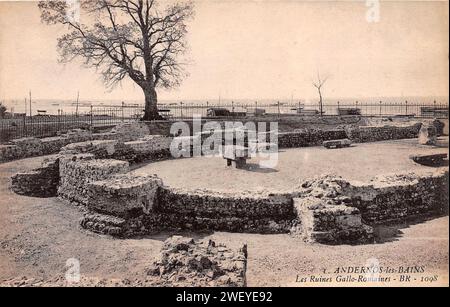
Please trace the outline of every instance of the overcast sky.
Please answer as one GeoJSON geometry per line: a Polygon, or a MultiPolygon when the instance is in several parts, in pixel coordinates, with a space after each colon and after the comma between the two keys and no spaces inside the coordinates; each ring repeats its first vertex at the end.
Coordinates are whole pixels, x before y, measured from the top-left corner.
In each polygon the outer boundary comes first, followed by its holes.
{"type": "MultiPolygon", "coordinates": [[[[190,57],[194,63],[188,67],[190,75],[178,89],[170,91],[159,90],[159,99],[216,99],[220,94],[223,99],[256,99],[267,98],[290,99],[292,94],[297,99],[316,96],[310,81],[318,71],[331,76],[324,90],[325,97],[429,96],[448,96],[448,1],[409,2],[401,1],[380,3],[380,22],[370,23],[366,21],[367,8],[364,1],[347,2],[257,1],[242,0],[230,1],[205,1],[196,2],[196,16],[189,28],[190,57]]],[[[15,98],[23,99],[31,88],[34,98],[74,99],[79,89],[83,99],[141,99],[143,95],[141,89],[130,81],[125,81],[110,93],[106,90],[95,70],[81,67],[79,62],[62,65],[57,63],[56,40],[64,32],[64,28],[47,26],[41,23],[36,2],[2,2],[0,4],[0,99],[15,98]]]]}

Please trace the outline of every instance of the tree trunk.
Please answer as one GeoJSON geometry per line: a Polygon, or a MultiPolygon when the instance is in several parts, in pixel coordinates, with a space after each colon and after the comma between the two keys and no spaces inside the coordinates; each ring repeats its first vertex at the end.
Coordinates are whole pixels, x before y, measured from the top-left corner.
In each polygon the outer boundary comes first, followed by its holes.
{"type": "Polygon", "coordinates": [[[145,111],[144,116],[141,120],[157,120],[164,119],[159,115],[158,111],[157,104],[157,94],[155,88],[148,87],[144,87],[146,88],[143,88],[145,99],[145,111]]]}
{"type": "Polygon", "coordinates": [[[323,114],[323,103],[322,96],[320,88],[318,89],[319,93],[319,100],[320,116],[324,115],[323,114]]]}

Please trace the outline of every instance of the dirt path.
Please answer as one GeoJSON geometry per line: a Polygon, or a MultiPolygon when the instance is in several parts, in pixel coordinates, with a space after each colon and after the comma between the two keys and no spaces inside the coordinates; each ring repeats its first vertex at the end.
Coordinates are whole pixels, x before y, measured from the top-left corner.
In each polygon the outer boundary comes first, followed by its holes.
{"type": "MultiPolygon", "coordinates": [[[[145,271],[157,256],[163,241],[171,234],[163,233],[142,239],[119,240],[91,233],[80,229],[78,222],[81,217],[80,210],[55,198],[43,199],[18,196],[9,190],[10,176],[20,170],[30,169],[38,165],[44,158],[40,157],[0,164],[0,284],[11,284],[7,280],[24,277],[46,281],[62,278],[66,271],[65,262],[70,258],[76,258],[80,260],[82,277],[95,279],[94,284],[102,284],[99,279],[145,279],[145,271]]],[[[273,286],[302,285],[295,282],[297,275],[319,274],[324,269],[331,271],[340,266],[364,265],[369,258],[377,258],[381,266],[424,266],[427,275],[439,274],[439,282],[448,284],[448,217],[442,217],[419,224],[399,229],[401,235],[382,244],[357,246],[341,246],[307,245],[298,239],[285,235],[236,234],[219,232],[204,235],[183,233],[198,238],[210,238],[237,248],[244,242],[248,243],[249,256],[247,276],[249,286],[273,286]]]]}

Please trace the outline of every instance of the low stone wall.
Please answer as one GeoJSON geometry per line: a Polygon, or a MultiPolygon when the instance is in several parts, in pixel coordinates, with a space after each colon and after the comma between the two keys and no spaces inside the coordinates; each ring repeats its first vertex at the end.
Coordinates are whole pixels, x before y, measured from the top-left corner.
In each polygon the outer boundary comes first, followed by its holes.
{"type": "MultiPolygon", "coordinates": [[[[119,124],[109,132],[103,133],[92,133],[86,130],[76,129],[59,136],[39,139],[35,138],[27,138],[14,140],[5,145],[0,145],[0,163],[28,157],[57,153],[60,149],[69,144],[88,141],[115,140],[125,145],[125,150],[121,151],[128,161],[140,162],[149,159],[167,158],[169,154],[167,142],[170,144],[171,139],[165,130],[170,126],[171,122],[159,123],[165,127],[163,132],[158,129],[153,129],[153,124],[135,122],[119,124]],[[164,145],[155,156],[156,149],[143,151],[150,143],[152,147],[156,143],[155,138],[159,138],[164,145]],[[165,134],[157,136],[148,134],[155,134],[154,130],[165,134]],[[135,154],[131,149],[136,151],[135,154]]],[[[314,146],[322,145],[324,141],[348,138],[355,142],[368,142],[417,137],[420,129],[421,123],[407,126],[364,126],[348,125],[335,129],[296,129],[292,132],[278,132],[278,147],[283,148],[314,146]]],[[[439,125],[439,121],[433,121],[433,125],[439,125]]]]}
{"type": "Polygon", "coordinates": [[[138,217],[144,214],[149,214],[154,208],[158,200],[157,196],[158,190],[162,185],[162,181],[158,177],[150,175],[146,176],[135,176],[128,174],[118,174],[103,180],[89,183],[86,188],[87,203],[87,208],[93,211],[101,213],[106,213],[117,217],[128,218],[138,217]]]}
{"type": "MultiPolygon", "coordinates": [[[[292,198],[285,196],[254,196],[256,195],[241,196],[204,191],[188,192],[163,187],[158,195],[158,202],[154,209],[155,212],[164,216],[166,223],[166,227],[199,230],[206,230],[210,229],[237,232],[283,233],[289,231],[294,214],[292,202],[292,198]]],[[[152,219],[144,219],[144,222],[151,225],[152,219]]]]}
{"type": "Polygon", "coordinates": [[[289,148],[300,147],[317,146],[321,145],[324,141],[348,138],[344,129],[327,130],[309,129],[305,129],[292,132],[282,132],[278,133],[278,148],[289,148]]]}
{"type": "Polygon", "coordinates": [[[126,161],[133,164],[145,161],[154,161],[171,158],[170,149],[171,138],[157,135],[149,135],[134,141],[124,142],[116,140],[98,140],[69,144],[61,149],[61,154],[68,154],[91,153],[97,158],[108,158],[126,161]]]}
{"type": "Polygon", "coordinates": [[[314,197],[307,197],[305,198],[295,198],[294,202],[298,219],[298,224],[291,230],[291,234],[302,237],[306,241],[311,243],[316,242],[328,244],[339,244],[343,243],[352,244],[373,242],[373,232],[372,228],[364,224],[359,209],[341,204],[330,199],[326,200],[314,197]]]}
{"type": "Polygon", "coordinates": [[[86,205],[88,200],[87,187],[89,183],[106,179],[115,174],[125,173],[129,171],[129,163],[125,161],[114,160],[110,159],[95,159],[93,154],[80,154],[76,155],[64,155],[60,157],[59,161],[60,174],[60,184],[58,190],[58,195],[63,198],[76,203],[86,205]]]}
{"type": "Polygon", "coordinates": [[[43,138],[40,139],[32,137],[13,140],[8,144],[4,145],[0,145],[0,162],[5,162],[20,159],[36,156],[48,155],[58,153],[61,148],[72,143],[90,140],[94,137],[89,131],[78,129],[59,136],[43,138]]]}
{"type": "Polygon", "coordinates": [[[243,245],[239,250],[233,250],[228,248],[222,244],[216,244],[213,240],[195,241],[191,238],[185,238],[178,236],[173,236],[165,241],[161,251],[161,256],[148,270],[148,275],[160,277],[156,285],[167,286],[225,287],[246,287],[247,246],[243,245]]]}
{"type": "Polygon", "coordinates": [[[56,196],[59,183],[59,162],[58,158],[54,158],[43,163],[42,167],[31,171],[19,173],[13,176],[11,187],[14,192],[21,195],[36,197],[52,197],[56,196]]]}
{"type": "Polygon", "coordinates": [[[111,131],[112,134],[116,134],[117,136],[116,140],[120,140],[124,142],[135,140],[148,135],[150,134],[150,130],[148,126],[144,123],[140,122],[124,122],[126,123],[121,123],[115,126],[111,131]]]}
{"type": "Polygon", "coordinates": [[[371,225],[382,223],[397,222],[415,218],[448,214],[448,170],[441,170],[421,175],[409,174],[377,177],[368,184],[346,181],[339,177],[333,176],[325,176],[304,182],[299,190],[294,196],[294,202],[297,215],[297,221],[291,232],[309,241],[331,244],[372,242],[373,238],[371,225]]]}
{"type": "MultiPolygon", "coordinates": [[[[70,191],[69,195],[76,193],[70,189],[78,190],[79,186],[77,180],[83,180],[83,172],[74,169],[84,164],[76,164],[81,160],[109,159],[116,160],[132,164],[145,161],[154,161],[171,158],[169,147],[170,147],[171,138],[155,135],[153,136],[146,136],[138,140],[124,143],[116,140],[92,140],[65,145],[61,150],[54,162],[56,171],[46,166],[27,172],[19,173],[12,177],[12,189],[19,194],[24,195],[42,197],[52,197],[58,195],[55,190],[60,183],[60,177],[64,179],[61,182],[63,192],[59,194],[70,199],[74,197],[65,195],[70,191]],[[77,179],[72,178],[73,173],[76,173],[77,179]],[[61,164],[61,170],[58,165],[61,164]]],[[[115,173],[115,163],[103,163],[101,172],[109,175],[107,168],[111,166],[111,174],[115,173]]],[[[82,181],[83,188],[87,182],[82,181]]],[[[90,162],[90,164],[95,165],[95,161],[90,162]]],[[[107,176],[101,178],[106,180],[107,176]]]]}
{"type": "Polygon", "coordinates": [[[114,127],[110,132],[102,133],[92,133],[88,130],[76,129],[70,130],[65,133],[54,137],[38,138],[31,137],[13,140],[4,145],[0,145],[0,163],[29,157],[47,155],[57,153],[65,146],[75,143],[90,141],[113,140],[124,142],[135,140],[149,135],[150,131],[146,124],[138,122],[133,122],[129,123],[121,123],[114,127]]]}
{"type": "Polygon", "coordinates": [[[83,220],[82,225],[97,232],[125,236],[129,236],[170,229],[181,229],[201,231],[208,230],[216,230],[236,232],[281,233],[289,232],[295,217],[291,198],[287,196],[273,196],[261,197],[226,195],[211,192],[197,193],[177,191],[162,185],[162,181],[158,178],[153,176],[146,177],[138,176],[134,178],[130,177],[115,176],[108,180],[93,183],[89,185],[90,191],[86,193],[91,196],[88,207],[93,211],[87,214],[83,220]],[[122,180],[123,184],[119,185],[117,180],[122,180]],[[149,193],[141,193],[146,189],[149,193]],[[131,193],[122,193],[129,190],[131,193]],[[109,216],[116,218],[111,220],[109,216]]]}
{"type": "Polygon", "coordinates": [[[345,128],[347,136],[351,141],[359,143],[401,139],[415,138],[417,137],[422,124],[417,122],[416,124],[407,126],[393,126],[389,125],[383,126],[349,126],[345,128]]]}
{"type": "Polygon", "coordinates": [[[359,185],[356,183],[351,184],[345,189],[345,193],[351,197],[352,201],[351,205],[359,209],[364,220],[368,223],[373,224],[398,221],[407,219],[411,217],[428,216],[448,214],[448,194],[449,176],[448,169],[422,175],[409,174],[386,176],[380,176],[374,179],[370,185],[359,185]]]}
{"type": "Polygon", "coordinates": [[[161,181],[155,176],[134,178],[129,175],[122,175],[88,185],[88,193],[92,197],[88,200],[90,211],[85,216],[81,226],[97,232],[123,237],[171,229],[185,229],[197,231],[208,230],[240,232],[275,233],[284,233],[289,232],[310,242],[333,244],[347,243],[351,244],[373,242],[372,224],[403,221],[407,219],[448,213],[448,197],[445,191],[448,187],[448,171],[439,170],[435,173],[419,175],[401,175],[377,178],[369,184],[361,184],[346,181],[337,176],[327,176],[304,182],[295,193],[284,195],[262,196],[237,196],[205,191],[190,192],[177,190],[163,186],[161,181]],[[125,182],[121,186],[118,181],[125,182]]]}

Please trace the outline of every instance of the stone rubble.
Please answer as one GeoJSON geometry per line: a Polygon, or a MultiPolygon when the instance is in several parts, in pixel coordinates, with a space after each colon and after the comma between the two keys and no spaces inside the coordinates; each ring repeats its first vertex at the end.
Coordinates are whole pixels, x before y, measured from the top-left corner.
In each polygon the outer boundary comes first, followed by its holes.
{"type": "Polygon", "coordinates": [[[224,287],[246,287],[247,246],[245,245],[237,251],[232,250],[221,244],[218,244],[211,240],[207,240],[197,242],[190,238],[178,236],[173,236],[165,241],[161,251],[161,256],[148,270],[149,275],[159,277],[158,285],[169,286],[224,287]]]}

